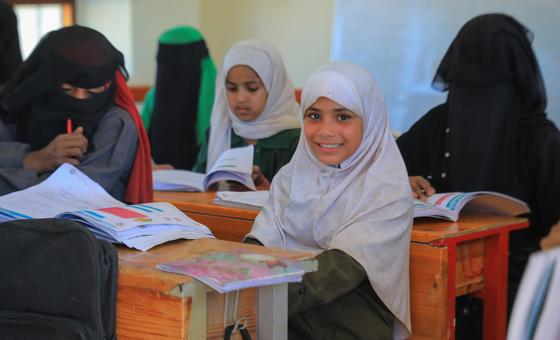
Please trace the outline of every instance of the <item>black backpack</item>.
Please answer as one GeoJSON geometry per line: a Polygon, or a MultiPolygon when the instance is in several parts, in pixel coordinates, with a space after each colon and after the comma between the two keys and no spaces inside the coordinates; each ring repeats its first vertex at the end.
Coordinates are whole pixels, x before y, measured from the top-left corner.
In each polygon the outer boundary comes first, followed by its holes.
{"type": "Polygon", "coordinates": [[[0,224],[0,339],[116,339],[115,328],[118,257],[115,247],[108,242],[96,239],[85,227],[76,222],[60,219],[36,219],[5,222],[0,224]]]}

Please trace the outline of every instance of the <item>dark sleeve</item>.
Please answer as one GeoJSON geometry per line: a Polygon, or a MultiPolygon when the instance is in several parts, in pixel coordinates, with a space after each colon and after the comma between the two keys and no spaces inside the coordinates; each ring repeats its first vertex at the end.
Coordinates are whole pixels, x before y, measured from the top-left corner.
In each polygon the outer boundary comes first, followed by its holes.
{"type": "Polygon", "coordinates": [[[208,146],[210,133],[210,129],[209,127],[206,131],[205,137],[205,143],[203,143],[200,147],[197,159],[194,166],[193,165],[192,171],[199,173],[206,173],[207,160],[208,146]]]}
{"type": "Polygon", "coordinates": [[[426,177],[431,173],[431,169],[437,161],[437,157],[441,154],[440,150],[443,148],[445,128],[445,105],[439,105],[431,110],[423,116],[406,132],[399,137],[396,142],[406,165],[409,176],[422,176],[426,177]]]}
{"type": "Polygon", "coordinates": [[[288,317],[298,314],[317,307],[325,305],[346,294],[359,286],[367,277],[366,273],[362,266],[351,257],[341,250],[335,249],[325,251],[317,256],[319,266],[318,271],[305,274],[301,283],[290,283],[288,286],[288,317]]]}
{"type": "Polygon", "coordinates": [[[548,234],[551,228],[560,218],[560,201],[559,197],[560,189],[560,132],[554,127],[550,126],[543,131],[536,133],[532,141],[526,141],[531,147],[528,153],[529,161],[528,163],[531,179],[534,184],[533,195],[534,201],[532,205],[533,214],[533,219],[530,228],[539,228],[535,231],[539,238],[541,238],[548,234]]]}
{"type": "Polygon", "coordinates": [[[137,130],[129,113],[119,107],[113,107],[103,118],[100,122],[95,133],[90,139],[89,143],[93,143],[94,151],[86,154],[78,167],[83,172],[100,185],[114,197],[123,201],[133,163],[135,159],[138,140],[137,130]]]}
{"type": "Polygon", "coordinates": [[[15,137],[15,126],[9,126],[0,120],[0,195],[2,195],[27,188],[40,182],[43,178],[34,171],[23,168],[23,160],[31,148],[25,143],[18,142],[15,137]]]}

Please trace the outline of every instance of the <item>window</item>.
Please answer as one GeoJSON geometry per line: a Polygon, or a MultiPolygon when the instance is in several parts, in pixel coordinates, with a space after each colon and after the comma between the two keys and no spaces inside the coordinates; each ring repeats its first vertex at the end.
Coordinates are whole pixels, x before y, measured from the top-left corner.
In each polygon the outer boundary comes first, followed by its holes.
{"type": "Polygon", "coordinates": [[[27,58],[42,36],[50,31],[58,29],[62,27],[74,24],[75,18],[75,0],[12,0],[18,19],[18,28],[23,59],[27,58]]]}

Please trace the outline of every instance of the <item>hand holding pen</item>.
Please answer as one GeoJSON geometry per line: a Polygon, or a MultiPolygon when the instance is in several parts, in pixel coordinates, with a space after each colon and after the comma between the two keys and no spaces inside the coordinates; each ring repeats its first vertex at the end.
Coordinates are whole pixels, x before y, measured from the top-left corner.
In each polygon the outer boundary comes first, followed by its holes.
{"type": "Polygon", "coordinates": [[[23,164],[24,168],[36,171],[39,174],[46,172],[54,171],[59,166],[64,163],[69,163],[76,166],[79,165],[87,150],[88,142],[87,138],[84,136],[82,127],[78,127],[73,131],[71,118],[66,120],[66,133],[57,135],[48,145],[38,151],[30,152],[24,157],[23,164]]]}

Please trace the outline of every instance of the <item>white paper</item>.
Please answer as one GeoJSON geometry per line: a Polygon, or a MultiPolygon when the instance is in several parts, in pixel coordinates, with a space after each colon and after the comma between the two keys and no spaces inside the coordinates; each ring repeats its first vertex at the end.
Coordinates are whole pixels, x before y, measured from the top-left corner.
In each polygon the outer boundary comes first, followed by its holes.
{"type": "Polygon", "coordinates": [[[186,170],[157,170],[153,172],[154,190],[161,191],[203,191],[203,184],[205,176],[206,175],[186,170]]]}
{"type": "Polygon", "coordinates": [[[24,218],[48,218],[64,212],[77,210],[125,206],[125,204],[115,199],[106,192],[102,187],[70,164],[63,164],[52,174],[44,181],[27,189],[11,193],[0,197],[0,211],[13,215],[11,219],[24,218]]]}
{"type": "Polygon", "coordinates": [[[217,192],[216,198],[223,201],[235,203],[244,204],[257,207],[263,207],[269,197],[269,191],[262,190],[260,191],[251,191],[243,192],[225,191],[217,192]]]}

